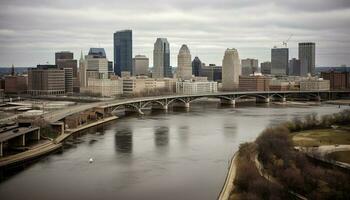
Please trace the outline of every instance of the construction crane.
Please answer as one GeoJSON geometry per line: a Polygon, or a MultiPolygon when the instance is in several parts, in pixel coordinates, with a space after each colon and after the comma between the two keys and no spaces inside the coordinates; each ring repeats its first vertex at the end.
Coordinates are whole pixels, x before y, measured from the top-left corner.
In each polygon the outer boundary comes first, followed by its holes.
{"type": "Polygon", "coordinates": [[[289,41],[293,35],[294,34],[291,34],[288,39],[282,42],[283,46],[287,47],[289,41]]]}

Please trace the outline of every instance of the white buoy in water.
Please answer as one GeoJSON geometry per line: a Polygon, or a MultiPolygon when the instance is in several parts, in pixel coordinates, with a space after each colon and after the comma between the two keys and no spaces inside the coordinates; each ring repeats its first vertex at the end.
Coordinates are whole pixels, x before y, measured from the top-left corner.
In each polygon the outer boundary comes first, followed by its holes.
{"type": "Polygon", "coordinates": [[[89,161],[89,163],[92,163],[94,161],[93,158],[90,158],[89,161]]]}

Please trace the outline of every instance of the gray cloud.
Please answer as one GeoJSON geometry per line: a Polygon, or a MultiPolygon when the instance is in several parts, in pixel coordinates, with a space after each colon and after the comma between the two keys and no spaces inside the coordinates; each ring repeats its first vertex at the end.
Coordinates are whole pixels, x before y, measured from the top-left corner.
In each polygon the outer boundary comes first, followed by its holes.
{"type": "Polygon", "coordinates": [[[104,1],[78,0],[69,2],[61,0],[54,1],[44,0],[2,0],[0,4],[0,66],[8,66],[12,64],[24,66],[31,66],[48,61],[53,62],[54,52],[61,50],[69,50],[74,52],[77,58],[80,54],[80,50],[87,52],[90,47],[100,46],[106,48],[108,59],[113,60],[113,48],[112,39],[114,31],[122,29],[133,29],[134,54],[146,54],[152,60],[153,44],[157,37],[167,37],[171,45],[171,64],[176,66],[176,56],[182,43],[188,44],[193,56],[198,55],[205,63],[215,63],[221,65],[221,61],[224,51],[227,47],[235,47],[240,51],[240,58],[253,57],[263,61],[270,59],[270,48],[275,45],[280,45],[290,34],[294,35],[289,43],[292,57],[297,57],[297,42],[304,41],[315,41],[317,45],[317,65],[334,65],[345,64],[350,65],[350,29],[349,25],[350,13],[350,0],[310,0],[306,1],[294,0],[271,0],[267,1],[255,0],[243,0],[239,1],[227,0],[171,0],[167,1],[161,0],[104,1]]]}

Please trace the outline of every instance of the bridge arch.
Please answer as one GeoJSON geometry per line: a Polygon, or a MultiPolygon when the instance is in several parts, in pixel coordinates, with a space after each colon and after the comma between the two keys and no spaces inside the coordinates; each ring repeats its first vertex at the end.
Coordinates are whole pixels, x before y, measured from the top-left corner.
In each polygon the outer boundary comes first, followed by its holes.
{"type": "Polygon", "coordinates": [[[266,99],[270,98],[267,96],[262,95],[258,94],[247,94],[245,95],[241,95],[235,98],[235,100],[242,99],[240,98],[247,97],[256,97],[266,99]]]}
{"type": "Polygon", "coordinates": [[[275,93],[271,95],[270,94],[269,98],[274,98],[272,97],[277,96],[281,98],[282,99],[286,97],[285,95],[277,94],[279,93],[275,93]]]}
{"type": "Polygon", "coordinates": [[[158,100],[154,100],[152,102],[152,100],[145,103],[141,106],[141,109],[147,108],[145,107],[151,104],[151,106],[154,102],[155,103],[163,107],[166,105],[166,104],[158,100]]]}
{"type": "Polygon", "coordinates": [[[185,104],[190,103],[190,101],[188,101],[188,102],[181,98],[174,98],[167,102],[167,105],[170,105],[175,102],[177,102],[175,101],[181,102],[185,104]]]}
{"type": "Polygon", "coordinates": [[[114,112],[118,109],[122,107],[126,108],[130,108],[134,110],[136,112],[140,112],[140,108],[135,105],[131,103],[129,104],[122,104],[117,106],[113,108],[112,112],[114,112]]]}

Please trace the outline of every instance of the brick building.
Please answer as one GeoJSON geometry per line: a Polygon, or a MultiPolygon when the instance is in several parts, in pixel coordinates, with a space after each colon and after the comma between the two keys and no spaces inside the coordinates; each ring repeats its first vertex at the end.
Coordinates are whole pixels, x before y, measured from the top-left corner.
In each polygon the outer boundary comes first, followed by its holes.
{"type": "Polygon", "coordinates": [[[329,80],[330,82],[330,89],[333,90],[343,90],[350,89],[350,72],[343,72],[331,71],[329,72],[321,72],[321,78],[323,78],[325,80],[329,80]]]}
{"type": "Polygon", "coordinates": [[[250,76],[240,76],[239,79],[239,90],[242,91],[268,91],[271,79],[271,78],[259,75],[252,75],[250,76]]]}

